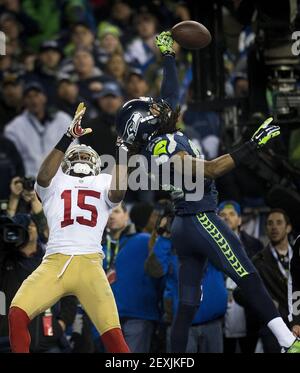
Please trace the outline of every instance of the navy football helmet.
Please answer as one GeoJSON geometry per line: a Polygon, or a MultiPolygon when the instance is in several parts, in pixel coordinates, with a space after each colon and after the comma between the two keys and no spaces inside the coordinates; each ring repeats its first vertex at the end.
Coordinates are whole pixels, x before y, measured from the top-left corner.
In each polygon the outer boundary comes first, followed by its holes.
{"type": "Polygon", "coordinates": [[[149,137],[157,132],[162,122],[162,118],[170,117],[172,109],[166,101],[161,99],[159,100],[154,100],[150,97],[142,97],[140,98],[131,100],[125,103],[119,111],[116,120],[116,129],[119,137],[123,139],[125,143],[131,144],[136,140],[140,142],[144,142],[148,140],[149,137]]]}

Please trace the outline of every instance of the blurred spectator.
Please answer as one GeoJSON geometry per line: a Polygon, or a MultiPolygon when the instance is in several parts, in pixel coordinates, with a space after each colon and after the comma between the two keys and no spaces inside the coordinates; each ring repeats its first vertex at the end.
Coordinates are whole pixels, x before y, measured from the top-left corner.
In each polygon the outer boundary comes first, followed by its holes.
{"type": "Polygon", "coordinates": [[[134,38],[136,34],[133,25],[133,17],[134,11],[129,1],[123,0],[118,0],[114,2],[111,11],[111,16],[110,21],[118,27],[122,32],[121,37],[122,45],[126,45],[134,38]]]}
{"type": "Polygon", "coordinates": [[[133,99],[140,98],[138,97],[148,96],[149,88],[148,84],[143,75],[140,69],[131,69],[128,74],[125,85],[127,98],[128,100],[133,99]]]}
{"type": "Polygon", "coordinates": [[[71,40],[69,44],[65,47],[64,51],[67,56],[69,56],[73,54],[75,50],[76,50],[80,48],[86,49],[93,53],[95,58],[95,37],[93,32],[90,28],[87,23],[81,22],[73,24],[70,30],[70,34],[71,40]]]}
{"type": "MultiPolygon", "coordinates": [[[[85,100],[79,96],[79,90],[77,85],[69,75],[65,74],[59,77],[57,81],[57,105],[56,105],[59,110],[63,111],[68,114],[72,117],[77,108],[78,104],[85,100]]],[[[85,117],[90,117],[91,112],[89,109],[85,117]]]]}
{"type": "Polygon", "coordinates": [[[20,39],[21,30],[21,26],[13,12],[6,12],[0,15],[0,27],[1,31],[5,33],[6,39],[9,44],[9,46],[11,49],[11,54],[16,57],[18,57],[21,53],[22,46],[22,42],[20,39]]]}
{"type": "MultiPolygon", "coordinates": [[[[4,242],[0,242],[0,290],[6,295],[6,316],[8,313],[9,307],[14,296],[24,280],[40,265],[44,252],[41,244],[39,240],[38,232],[41,228],[38,224],[39,219],[35,219],[36,215],[17,214],[12,221],[6,217],[7,221],[22,227],[24,236],[27,236],[23,246],[18,248],[14,247],[7,248],[4,244],[4,242]]],[[[76,297],[69,296],[64,298],[50,309],[46,310],[43,314],[39,315],[32,320],[29,326],[29,330],[31,337],[30,352],[68,352],[70,348],[64,332],[67,326],[72,324],[75,316],[77,303],[76,297]],[[46,330],[43,324],[45,315],[52,316],[51,329],[46,330]]],[[[8,317],[0,317],[0,338],[3,351],[9,352],[8,325],[8,317]]]]}
{"type": "Polygon", "coordinates": [[[35,50],[38,50],[38,48],[43,41],[49,40],[55,38],[59,35],[60,27],[60,17],[61,9],[58,5],[62,1],[57,0],[50,2],[46,0],[41,0],[37,3],[36,1],[32,0],[23,0],[22,3],[22,8],[25,13],[33,19],[38,24],[39,30],[35,35],[30,37],[28,40],[29,45],[35,50]]]}
{"type": "Polygon", "coordinates": [[[192,97],[193,94],[190,87],[188,97],[188,103],[187,110],[183,114],[183,120],[186,125],[193,128],[197,133],[199,137],[202,150],[205,155],[206,159],[214,159],[219,155],[220,133],[221,124],[219,115],[215,112],[211,112],[199,111],[197,108],[189,106],[189,103],[192,103],[193,98],[192,97]]]}
{"type": "Polygon", "coordinates": [[[248,234],[242,229],[241,230],[242,220],[241,207],[236,201],[230,200],[221,202],[218,208],[219,210],[219,215],[224,222],[226,223],[239,238],[243,244],[243,245],[248,256],[251,258],[258,253],[263,250],[263,245],[261,241],[253,237],[248,234]]]}
{"type": "MultiPolygon", "coordinates": [[[[267,289],[277,307],[280,314],[284,321],[289,325],[288,316],[288,282],[290,263],[292,256],[292,249],[288,240],[288,236],[292,229],[289,217],[284,210],[278,209],[273,209],[267,214],[266,227],[266,231],[269,241],[265,249],[253,257],[253,262],[262,278],[267,289]]],[[[261,336],[265,353],[280,353],[281,349],[277,341],[266,326],[261,330],[261,336]]]]}
{"type": "Polygon", "coordinates": [[[243,97],[247,97],[249,92],[249,83],[246,74],[240,73],[238,73],[233,76],[233,83],[234,93],[235,97],[241,98],[243,97]]]}
{"type": "MultiPolygon", "coordinates": [[[[7,70],[11,70],[15,67],[16,67],[13,60],[13,56],[12,55],[8,53],[7,48],[6,51],[6,55],[1,55],[0,58],[0,75],[2,76],[7,70]]],[[[6,45],[7,47],[7,44],[6,45]]]]}
{"type": "Polygon", "coordinates": [[[91,103],[93,100],[93,93],[97,90],[103,89],[102,88],[103,83],[109,80],[107,76],[105,76],[99,68],[95,66],[95,61],[93,55],[88,50],[84,49],[78,49],[75,53],[73,58],[74,68],[74,80],[75,78],[79,88],[79,94],[91,103]]]}
{"type": "Polygon", "coordinates": [[[115,53],[123,55],[123,49],[119,38],[120,36],[120,31],[117,27],[106,22],[101,22],[98,27],[99,49],[97,57],[97,62],[103,70],[104,69],[111,55],[115,53]]]}
{"type": "Polygon", "coordinates": [[[16,72],[7,72],[2,79],[2,92],[0,104],[0,133],[2,133],[5,125],[21,112],[23,100],[22,99],[23,94],[22,89],[22,84],[20,78],[16,72]]]}
{"type": "Polygon", "coordinates": [[[157,31],[157,19],[152,14],[148,13],[142,13],[137,15],[135,19],[135,25],[138,33],[138,37],[133,40],[126,49],[125,56],[126,61],[134,66],[140,68],[144,72],[148,68],[150,64],[155,62],[156,57],[155,38],[157,31]]]}
{"type": "Polygon", "coordinates": [[[12,141],[0,135],[0,173],[1,177],[0,188],[0,200],[8,200],[10,193],[10,187],[11,179],[17,175],[24,176],[24,167],[22,159],[15,146],[12,141]]]}
{"type": "MultiPolygon", "coordinates": [[[[222,318],[226,310],[226,303],[227,297],[223,274],[220,272],[209,263],[205,272],[202,282],[199,287],[202,285],[202,300],[189,331],[188,342],[186,352],[191,353],[219,353],[223,352],[222,318]]],[[[170,327],[178,305],[178,262],[177,257],[172,247],[170,236],[171,216],[164,212],[160,217],[157,225],[155,229],[160,233],[158,238],[154,245],[149,247],[149,254],[145,264],[145,269],[147,273],[155,278],[160,278],[165,277],[164,304],[164,322],[168,325],[167,330],[167,337],[166,344],[168,353],[170,350],[170,327]]]]}
{"type": "Polygon", "coordinates": [[[153,279],[144,272],[144,264],[148,254],[148,248],[149,234],[143,233],[136,233],[133,225],[127,225],[128,221],[128,215],[124,203],[113,209],[108,221],[107,228],[109,233],[106,244],[103,247],[106,258],[104,265],[107,269],[111,266],[108,275],[115,297],[125,339],[129,347],[132,352],[149,352],[151,342],[156,322],[160,320],[159,299],[160,281],[153,279]],[[112,268],[115,272],[113,276],[112,272],[112,268]]]}
{"type": "MultiPolygon", "coordinates": [[[[115,119],[117,112],[122,105],[124,101],[120,88],[116,83],[105,83],[101,91],[95,93],[93,97],[96,103],[96,107],[98,108],[99,112],[98,116],[85,123],[84,125],[93,129],[93,135],[80,139],[84,144],[89,145],[98,152],[100,156],[104,154],[115,156],[115,144],[117,136],[115,129],[115,119]]],[[[110,172],[112,168],[108,168],[106,172],[110,172]]]]}
{"type": "Polygon", "coordinates": [[[22,0],[22,10],[29,16],[37,22],[39,28],[39,32],[36,32],[29,40],[30,46],[36,51],[42,42],[59,37],[61,30],[69,28],[68,26],[77,22],[87,21],[92,28],[94,24],[93,16],[89,10],[89,5],[87,1],[83,0],[54,0],[52,1],[44,0],[22,0]]]}
{"type": "Polygon", "coordinates": [[[10,217],[14,217],[16,214],[25,212],[33,215],[38,228],[38,233],[40,242],[45,243],[47,242],[49,233],[46,219],[42,209],[42,206],[34,190],[34,180],[29,180],[25,178],[20,178],[18,175],[11,180],[10,188],[11,192],[9,198],[7,209],[7,215],[10,217]]]}
{"type": "Polygon", "coordinates": [[[155,229],[156,224],[158,217],[158,213],[157,211],[151,203],[147,202],[136,202],[130,211],[130,218],[132,222],[135,226],[137,232],[140,233],[142,232],[152,234],[152,233],[155,229]]]}
{"type": "Polygon", "coordinates": [[[21,63],[23,67],[24,71],[24,74],[33,72],[35,68],[36,64],[36,61],[38,57],[36,53],[30,49],[25,49],[22,54],[21,57],[21,63]]]}
{"type": "Polygon", "coordinates": [[[38,82],[31,82],[24,89],[24,99],[25,111],[6,125],[4,132],[5,136],[14,142],[17,149],[22,156],[25,168],[25,175],[35,177],[42,161],[58,141],[61,136],[67,129],[71,121],[71,117],[67,114],[59,111],[52,113],[47,108],[47,99],[43,88],[38,82]],[[26,141],[23,139],[30,139],[30,141],[26,141]]]}
{"type": "Polygon", "coordinates": [[[120,84],[121,87],[124,88],[126,76],[128,75],[128,66],[122,54],[118,53],[113,53],[108,60],[106,65],[106,69],[105,69],[108,75],[109,75],[120,84]]]}
{"type": "MultiPolygon", "coordinates": [[[[24,43],[27,44],[27,38],[39,32],[39,27],[37,23],[29,16],[22,10],[22,5],[20,0],[2,0],[0,7],[0,14],[4,14],[7,13],[11,15],[15,20],[18,24],[18,32],[21,40],[23,44],[21,48],[24,48],[24,43]]],[[[6,34],[10,37],[14,35],[12,35],[6,34]]],[[[0,29],[4,32],[3,28],[0,29]]],[[[12,29],[8,30],[11,31],[12,29]]]]}
{"type": "MultiPolygon", "coordinates": [[[[249,310],[242,307],[234,300],[233,291],[236,287],[236,285],[230,278],[226,278],[226,285],[228,292],[228,302],[227,311],[225,316],[224,337],[224,353],[235,353],[239,348],[242,353],[254,353],[255,347],[258,339],[257,330],[256,319],[253,318],[249,310]]],[[[234,233],[238,236],[242,243],[248,256],[251,258],[263,249],[263,246],[261,242],[255,238],[249,235],[244,231],[240,229],[242,224],[241,209],[240,205],[234,201],[224,201],[219,206],[219,215],[234,233]]]]}
{"type": "Polygon", "coordinates": [[[47,94],[47,99],[48,105],[53,105],[56,100],[56,78],[59,70],[60,62],[62,58],[62,50],[57,41],[53,40],[43,42],[39,50],[39,56],[36,62],[36,66],[33,71],[25,75],[25,82],[38,81],[42,85],[44,89],[47,94]]]}

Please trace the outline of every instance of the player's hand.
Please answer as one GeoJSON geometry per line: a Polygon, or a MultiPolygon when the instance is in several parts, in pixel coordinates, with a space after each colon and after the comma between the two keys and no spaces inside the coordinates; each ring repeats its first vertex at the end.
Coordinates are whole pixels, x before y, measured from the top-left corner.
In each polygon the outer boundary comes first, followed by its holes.
{"type": "Polygon", "coordinates": [[[118,136],[116,142],[116,158],[117,164],[127,164],[128,159],[129,155],[129,151],[128,147],[122,138],[118,136]]]}
{"type": "Polygon", "coordinates": [[[82,128],[81,125],[81,121],[86,109],[84,103],[80,103],[77,108],[76,112],[67,132],[71,137],[76,138],[83,136],[92,132],[92,128],[82,128]]]}
{"type": "Polygon", "coordinates": [[[118,136],[116,142],[116,146],[117,150],[120,150],[121,149],[127,152],[128,152],[128,147],[127,145],[122,138],[118,136]]]}
{"type": "Polygon", "coordinates": [[[173,48],[174,40],[172,37],[171,32],[169,31],[165,32],[165,31],[156,36],[155,43],[158,48],[163,55],[175,55],[175,52],[173,48]]]}
{"type": "Polygon", "coordinates": [[[273,121],[273,117],[268,117],[263,123],[254,134],[251,139],[252,142],[255,143],[256,147],[258,148],[262,147],[268,143],[271,139],[280,135],[280,127],[276,125],[271,125],[269,124],[273,121]]]}

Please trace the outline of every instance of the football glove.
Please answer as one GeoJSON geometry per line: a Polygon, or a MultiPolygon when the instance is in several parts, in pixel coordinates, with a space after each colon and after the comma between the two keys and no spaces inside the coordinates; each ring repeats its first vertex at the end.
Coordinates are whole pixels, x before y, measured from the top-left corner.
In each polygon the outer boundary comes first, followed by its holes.
{"type": "Polygon", "coordinates": [[[81,121],[86,109],[85,105],[81,102],[78,106],[76,112],[70,125],[67,131],[67,133],[70,137],[77,138],[90,133],[92,132],[92,128],[82,128],[81,125],[81,121]]]}
{"type": "Polygon", "coordinates": [[[251,139],[251,141],[255,144],[257,148],[260,148],[267,144],[271,139],[280,135],[280,127],[276,125],[268,125],[273,121],[273,117],[268,117],[253,135],[251,139]]]}
{"type": "Polygon", "coordinates": [[[163,55],[175,55],[175,52],[173,48],[174,40],[171,35],[171,32],[169,31],[165,32],[165,31],[156,36],[155,43],[158,48],[162,54],[163,55]]]}

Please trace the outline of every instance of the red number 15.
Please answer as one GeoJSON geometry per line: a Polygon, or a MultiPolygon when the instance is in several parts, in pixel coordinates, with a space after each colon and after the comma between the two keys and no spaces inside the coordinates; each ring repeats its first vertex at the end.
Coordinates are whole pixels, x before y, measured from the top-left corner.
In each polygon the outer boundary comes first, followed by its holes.
{"type": "MultiPolygon", "coordinates": [[[[98,213],[97,209],[94,205],[86,204],[84,199],[88,196],[100,199],[100,193],[92,190],[78,190],[78,195],[77,204],[82,210],[86,210],[91,212],[91,220],[87,219],[82,216],[75,217],[77,222],[82,225],[86,225],[91,227],[95,227],[97,223],[98,213]]],[[[72,200],[71,202],[72,194],[72,190],[65,190],[61,195],[61,197],[64,201],[64,219],[61,223],[61,227],[63,228],[70,225],[74,224],[74,219],[71,218],[71,212],[72,200]]]]}

